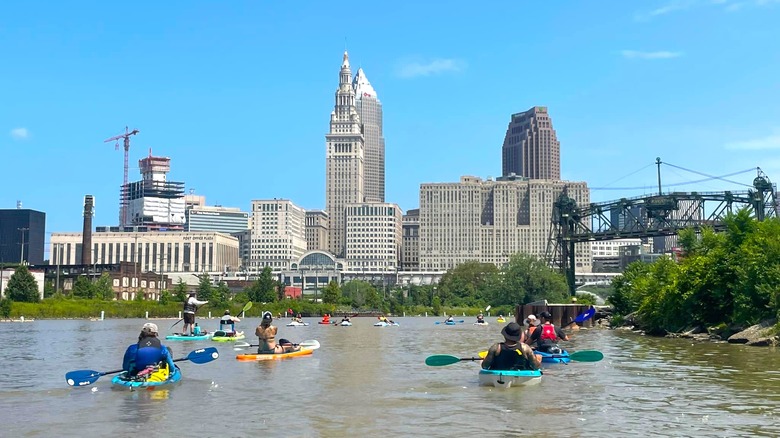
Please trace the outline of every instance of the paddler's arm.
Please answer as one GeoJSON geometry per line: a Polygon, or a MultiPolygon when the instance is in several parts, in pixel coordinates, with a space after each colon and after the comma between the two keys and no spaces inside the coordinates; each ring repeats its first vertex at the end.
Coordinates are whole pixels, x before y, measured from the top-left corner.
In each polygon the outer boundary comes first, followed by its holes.
{"type": "Polygon", "coordinates": [[[492,345],[489,349],[486,355],[481,364],[482,369],[489,369],[494,359],[499,351],[499,343],[492,345]]]}

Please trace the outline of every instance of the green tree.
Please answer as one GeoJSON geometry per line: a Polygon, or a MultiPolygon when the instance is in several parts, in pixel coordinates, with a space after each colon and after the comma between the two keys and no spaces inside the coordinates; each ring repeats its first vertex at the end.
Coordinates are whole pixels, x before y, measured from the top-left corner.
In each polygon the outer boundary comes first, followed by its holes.
{"type": "Polygon", "coordinates": [[[145,301],[146,292],[145,289],[141,289],[137,291],[134,300],[137,302],[141,302],[145,301]]]}
{"type": "Polygon", "coordinates": [[[159,302],[161,305],[165,305],[169,303],[172,299],[173,297],[170,292],[167,289],[162,291],[159,298],[159,302]]]}
{"type": "Polygon", "coordinates": [[[100,277],[94,284],[94,293],[96,297],[105,300],[112,300],[116,297],[112,285],[113,281],[108,273],[104,272],[100,277]]]}
{"type": "Polygon", "coordinates": [[[0,315],[4,318],[9,318],[11,313],[12,307],[12,300],[8,298],[3,298],[1,299],[0,300],[0,315]]]}
{"type": "Polygon", "coordinates": [[[502,269],[500,278],[493,294],[493,304],[500,305],[508,305],[525,304],[545,299],[554,303],[569,302],[568,287],[565,278],[559,273],[553,270],[543,261],[536,257],[526,254],[519,253],[512,256],[506,266],[502,269]]]}
{"type": "Polygon", "coordinates": [[[332,304],[337,304],[340,300],[342,296],[341,288],[336,281],[332,281],[322,289],[322,293],[321,295],[323,303],[332,304]]]}
{"type": "Polygon", "coordinates": [[[606,301],[613,306],[613,310],[616,315],[625,316],[637,310],[641,302],[641,298],[638,293],[634,290],[633,285],[637,279],[646,275],[649,269],[648,264],[638,261],[629,265],[621,275],[615,277],[612,281],[613,294],[606,301]]]}
{"type": "Polygon", "coordinates": [[[73,296],[81,298],[91,299],[95,297],[95,290],[94,283],[91,282],[88,277],[84,275],[79,275],[76,279],[73,286],[72,293],[73,296]]]}
{"type": "Polygon", "coordinates": [[[354,307],[359,308],[366,306],[375,307],[376,301],[379,295],[375,288],[370,283],[360,280],[353,280],[341,285],[342,296],[354,307]]]}
{"type": "Polygon", "coordinates": [[[199,284],[197,290],[197,299],[201,301],[210,301],[212,297],[213,292],[213,288],[210,277],[205,273],[199,276],[199,284]]]}
{"type": "Polygon", "coordinates": [[[37,282],[25,265],[19,265],[16,269],[14,273],[10,278],[5,291],[6,297],[14,301],[23,302],[38,302],[40,299],[37,282]]]}
{"type": "Polygon", "coordinates": [[[231,294],[230,288],[228,286],[224,281],[220,281],[217,285],[213,290],[212,297],[210,301],[210,305],[217,307],[227,307],[228,305],[229,298],[231,294]]]}
{"type": "Polygon", "coordinates": [[[495,284],[499,271],[493,263],[482,263],[475,261],[466,261],[447,271],[443,276],[438,285],[438,293],[442,303],[455,306],[473,306],[478,305],[486,301],[490,291],[495,284]]]}
{"type": "Polygon", "coordinates": [[[44,286],[44,298],[48,298],[53,296],[54,295],[56,291],[53,281],[49,280],[50,281],[45,281],[44,286]]]}
{"type": "Polygon", "coordinates": [[[173,293],[174,296],[177,301],[184,302],[188,297],[188,287],[180,276],[178,283],[175,285],[173,293]]]}
{"type": "Polygon", "coordinates": [[[246,290],[253,302],[262,302],[265,303],[277,301],[278,282],[274,279],[271,268],[266,266],[259,275],[258,279],[249,286],[246,290]]]}

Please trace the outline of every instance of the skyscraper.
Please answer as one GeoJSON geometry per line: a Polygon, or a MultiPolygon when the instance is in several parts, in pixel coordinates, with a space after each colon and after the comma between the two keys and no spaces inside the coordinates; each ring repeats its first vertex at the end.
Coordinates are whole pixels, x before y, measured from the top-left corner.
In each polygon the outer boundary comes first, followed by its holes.
{"type": "Polygon", "coordinates": [[[502,150],[502,176],[514,175],[532,179],[560,180],[560,145],[546,108],[537,106],[526,111],[512,115],[505,137],[502,150]]]}
{"type": "Polygon", "coordinates": [[[345,205],[364,202],[364,172],[365,146],[361,120],[355,105],[355,91],[351,83],[351,72],[348,55],[345,50],[339,76],[339,85],[335,94],[335,107],[331,114],[329,132],[326,136],[326,210],[330,216],[328,239],[328,251],[341,258],[344,254],[345,236],[345,205]]]}
{"type": "Polygon", "coordinates": [[[375,91],[368,80],[362,68],[359,68],[352,82],[356,97],[356,108],[363,126],[363,133],[365,145],[364,186],[365,202],[384,202],[385,198],[385,141],[383,135],[383,120],[382,105],[375,91]]]}

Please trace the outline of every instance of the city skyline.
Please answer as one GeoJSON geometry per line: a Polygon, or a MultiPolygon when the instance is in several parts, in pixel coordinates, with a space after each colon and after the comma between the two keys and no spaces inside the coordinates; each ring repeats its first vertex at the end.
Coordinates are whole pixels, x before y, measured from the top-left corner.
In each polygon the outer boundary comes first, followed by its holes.
{"type": "MultiPolygon", "coordinates": [[[[775,2],[722,2],[688,1],[683,8],[663,8],[669,2],[657,1],[641,6],[608,1],[597,5],[511,5],[499,13],[482,9],[466,14],[455,7],[443,13],[430,5],[392,7],[371,5],[364,11],[376,20],[347,44],[382,95],[385,136],[390,139],[386,156],[387,182],[385,199],[406,210],[417,208],[420,184],[457,181],[461,175],[498,176],[501,172],[501,146],[508,116],[537,105],[549,107],[561,145],[561,178],[588,182],[593,202],[656,191],[654,158],[717,176],[761,165],[774,182],[780,179],[780,163],[774,153],[780,146],[780,111],[775,104],[780,93],[773,75],[780,63],[770,43],[778,37],[774,24],[780,10],[775,2]],[[513,38],[511,20],[518,14],[535,16],[527,31],[538,40],[513,38]],[[491,23],[478,37],[463,35],[453,29],[474,24],[491,23]],[[602,20],[597,27],[581,21],[583,14],[597,14],[602,20]],[[598,191],[600,187],[642,187],[634,190],[598,191]],[[545,66],[544,74],[533,73],[529,61],[545,66]],[[406,33],[388,38],[402,23],[406,33]]],[[[221,7],[195,2],[185,12],[164,4],[153,15],[142,1],[122,23],[109,22],[116,5],[103,5],[83,13],[59,4],[38,12],[28,5],[7,5],[0,19],[0,41],[4,42],[7,68],[0,77],[5,104],[0,107],[0,143],[8,165],[4,166],[0,207],[12,208],[19,199],[24,207],[46,212],[48,231],[78,231],[81,226],[81,205],[84,194],[95,194],[95,225],[115,225],[119,208],[117,194],[122,178],[122,153],[102,141],[128,128],[141,130],[132,140],[130,163],[149,154],[171,157],[171,178],[206,196],[210,203],[249,209],[251,199],[286,198],[307,209],[324,209],[322,152],[323,113],[332,107],[333,58],[342,51],[343,39],[325,25],[338,14],[318,4],[311,13],[323,19],[301,18],[288,8],[239,3],[221,7]],[[283,42],[267,38],[267,34],[286,36],[283,42]]],[[[747,188],[721,181],[677,188],[704,191],[747,188]]],[[[702,178],[662,169],[665,184],[702,178]]],[[[728,178],[749,185],[753,175],[728,178]]]]}

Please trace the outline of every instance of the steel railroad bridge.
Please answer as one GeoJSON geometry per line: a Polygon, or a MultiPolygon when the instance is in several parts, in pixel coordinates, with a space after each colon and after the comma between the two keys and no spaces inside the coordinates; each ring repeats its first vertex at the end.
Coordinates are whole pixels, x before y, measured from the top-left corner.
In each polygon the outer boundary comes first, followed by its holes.
{"type": "Polygon", "coordinates": [[[595,203],[580,207],[569,197],[565,188],[554,203],[546,256],[550,266],[561,270],[566,277],[570,293],[575,295],[575,244],[629,238],[641,238],[676,235],[681,229],[692,228],[697,231],[704,227],[708,227],[721,232],[726,228],[723,219],[729,214],[746,208],[758,221],[778,216],[776,200],[776,188],[761,170],[757,169],[759,174],[754,179],[751,189],[743,191],[703,192],[674,192],[662,194],[659,175],[659,194],[650,196],[623,198],[617,200],[595,203]]]}

